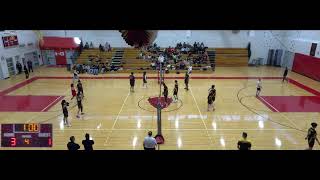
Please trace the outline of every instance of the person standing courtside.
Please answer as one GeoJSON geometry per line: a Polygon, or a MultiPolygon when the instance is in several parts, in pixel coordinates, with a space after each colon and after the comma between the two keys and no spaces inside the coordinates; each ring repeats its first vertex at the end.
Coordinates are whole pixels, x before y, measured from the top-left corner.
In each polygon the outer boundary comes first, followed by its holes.
{"type": "Polygon", "coordinates": [[[24,70],[26,78],[27,80],[29,77],[29,71],[26,66],[25,64],[24,66],[24,70]]]}
{"type": "Polygon", "coordinates": [[[93,147],[94,141],[92,140],[90,140],[90,136],[87,132],[85,135],[85,140],[82,141],[82,143],[84,147],[85,151],[93,151],[93,147]]]}
{"type": "Polygon", "coordinates": [[[145,137],[143,144],[145,150],[156,150],[157,143],[155,139],[155,138],[152,137],[152,131],[150,131],[149,130],[148,135],[149,136],[145,137]]]}
{"type": "Polygon", "coordinates": [[[243,132],[242,137],[243,139],[239,141],[238,140],[237,146],[239,150],[251,150],[251,142],[247,140],[247,133],[245,132],[243,132]]]}
{"type": "Polygon", "coordinates": [[[69,141],[67,145],[68,149],[68,150],[73,151],[79,150],[80,148],[79,144],[75,143],[75,137],[73,136],[70,137],[70,143],[69,141]]]}
{"type": "Polygon", "coordinates": [[[307,136],[305,139],[308,140],[308,144],[309,146],[308,150],[312,150],[314,146],[316,140],[320,146],[320,143],[317,137],[317,133],[315,129],[316,129],[317,125],[318,124],[314,122],[312,123],[311,124],[311,128],[309,128],[307,136]]]}
{"type": "Polygon", "coordinates": [[[288,73],[288,68],[286,66],[286,68],[283,75],[283,81],[282,82],[286,81],[284,80],[288,81],[287,77],[288,73]]]}
{"type": "Polygon", "coordinates": [[[33,64],[31,60],[28,60],[27,63],[29,71],[30,73],[32,71],[33,73],[33,64]]]}

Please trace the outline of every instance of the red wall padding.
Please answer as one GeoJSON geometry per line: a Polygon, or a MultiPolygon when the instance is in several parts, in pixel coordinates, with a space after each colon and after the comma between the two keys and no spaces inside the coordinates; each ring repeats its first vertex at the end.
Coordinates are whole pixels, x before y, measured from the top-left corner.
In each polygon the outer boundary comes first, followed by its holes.
{"type": "Polygon", "coordinates": [[[310,56],[297,53],[295,53],[295,55],[292,70],[293,71],[300,74],[304,75],[315,80],[320,81],[320,59],[315,57],[310,56]]]}

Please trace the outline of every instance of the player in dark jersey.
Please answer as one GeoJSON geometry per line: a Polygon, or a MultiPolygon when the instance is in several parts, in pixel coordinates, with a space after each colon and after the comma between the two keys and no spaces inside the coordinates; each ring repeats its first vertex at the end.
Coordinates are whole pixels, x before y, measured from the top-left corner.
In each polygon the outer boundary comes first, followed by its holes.
{"type": "Polygon", "coordinates": [[[212,92],[212,108],[214,112],[215,109],[215,104],[216,92],[215,85],[212,85],[211,94],[212,92]]]}
{"type": "Polygon", "coordinates": [[[80,112],[81,110],[81,115],[85,114],[83,112],[83,108],[82,101],[83,97],[81,92],[78,92],[77,97],[76,95],[78,109],[77,118],[80,118],[80,112]]]}
{"type": "Polygon", "coordinates": [[[312,150],[313,148],[316,140],[320,146],[320,143],[317,137],[317,133],[315,129],[316,129],[317,125],[317,123],[313,123],[315,122],[311,123],[311,128],[309,128],[307,136],[305,139],[309,141],[308,142],[309,148],[307,149],[312,150]]]}
{"type": "Polygon", "coordinates": [[[64,125],[67,125],[69,128],[71,126],[69,122],[68,121],[68,109],[67,108],[69,105],[68,101],[67,103],[66,100],[62,100],[61,104],[64,117],[63,116],[64,125]]]}
{"type": "Polygon", "coordinates": [[[242,137],[243,139],[238,141],[237,146],[239,150],[251,150],[251,146],[252,146],[250,141],[247,140],[247,133],[245,132],[243,132],[242,137]]]}
{"type": "Polygon", "coordinates": [[[26,66],[25,64],[24,66],[24,70],[26,78],[27,80],[29,77],[29,71],[26,66]]]}
{"type": "Polygon", "coordinates": [[[286,68],[283,75],[283,81],[282,82],[286,81],[284,80],[288,81],[287,78],[288,72],[288,68],[286,66],[286,68]]]}
{"type": "Polygon", "coordinates": [[[130,77],[129,75],[130,87],[130,91],[133,92],[134,92],[135,78],[133,74],[134,74],[132,71],[130,77]]]}
{"type": "Polygon", "coordinates": [[[164,82],[163,81],[164,92],[163,93],[165,100],[165,102],[167,102],[168,94],[168,88],[164,82]]]}
{"type": "Polygon", "coordinates": [[[80,80],[78,80],[77,88],[78,92],[81,92],[83,97],[84,97],[83,88],[82,84],[80,80]]]}
{"type": "Polygon", "coordinates": [[[208,97],[207,98],[208,102],[207,100],[208,104],[208,111],[210,111],[211,107],[212,109],[213,101],[213,91],[210,91],[208,97]]]}
{"type": "Polygon", "coordinates": [[[177,102],[178,100],[178,82],[179,81],[175,80],[174,91],[173,92],[174,102],[177,102]]]}
{"type": "Polygon", "coordinates": [[[185,83],[185,88],[183,89],[189,90],[188,86],[189,82],[189,76],[188,72],[186,72],[184,81],[185,83]]]}
{"type": "Polygon", "coordinates": [[[143,72],[143,87],[147,88],[147,77],[146,72],[143,72]]]}

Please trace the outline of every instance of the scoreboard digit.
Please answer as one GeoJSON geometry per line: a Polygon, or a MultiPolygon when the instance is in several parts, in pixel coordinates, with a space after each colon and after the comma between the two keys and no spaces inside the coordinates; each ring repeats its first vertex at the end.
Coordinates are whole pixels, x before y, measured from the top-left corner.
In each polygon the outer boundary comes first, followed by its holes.
{"type": "Polygon", "coordinates": [[[26,124],[2,124],[1,127],[1,146],[4,147],[52,147],[52,124],[42,124],[32,123],[28,123],[26,124]]]}

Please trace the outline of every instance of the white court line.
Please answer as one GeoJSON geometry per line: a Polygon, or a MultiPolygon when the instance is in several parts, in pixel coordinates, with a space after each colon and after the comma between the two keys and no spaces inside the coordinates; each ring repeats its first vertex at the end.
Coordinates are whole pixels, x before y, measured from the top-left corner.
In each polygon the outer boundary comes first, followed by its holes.
{"type": "Polygon", "coordinates": [[[194,96],[192,91],[192,87],[190,85],[190,91],[193,98],[195,102],[195,103],[200,115],[200,117],[205,127],[206,132],[208,137],[209,137],[211,145],[213,145],[214,144],[212,138],[209,134],[208,129],[203,119],[203,116],[201,112],[197,102],[194,96]]]}
{"type": "MultiPolygon", "coordinates": [[[[289,121],[296,129],[300,129],[296,124],[287,117],[285,115],[281,114],[281,113],[280,111],[280,115],[289,121]]],[[[279,112],[276,108],[266,101],[265,100],[265,99],[260,96],[258,97],[260,98],[271,107],[278,112],[279,112]]]]}
{"type": "Polygon", "coordinates": [[[119,118],[120,113],[121,113],[126,102],[130,94],[130,91],[129,91],[126,97],[123,102],[118,114],[117,115],[117,116],[114,123],[113,122],[113,126],[112,126],[110,134],[107,138],[104,144],[108,144],[107,143],[111,135],[112,131],[113,131],[116,124],[119,118]]]}
{"type": "Polygon", "coordinates": [[[276,108],[269,103],[263,98],[260,96],[258,97],[261,99],[272,108],[277,112],[279,112],[276,108]]]}
{"type": "Polygon", "coordinates": [[[42,112],[54,103],[63,96],[60,96],[58,97],[48,105],[43,109],[40,111],[42,112]]]}

